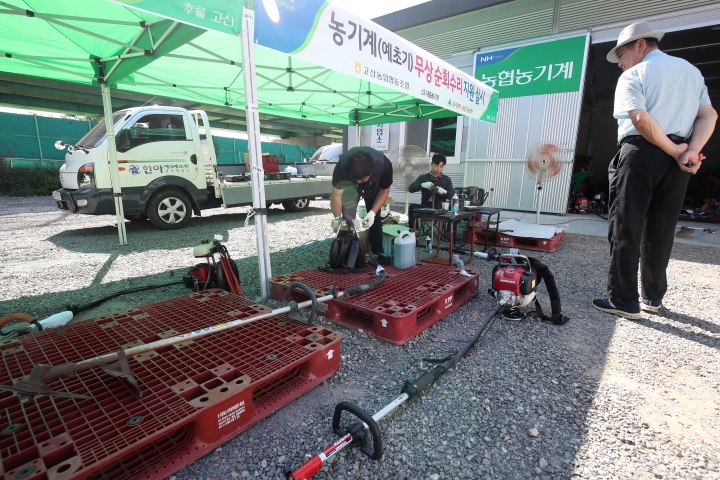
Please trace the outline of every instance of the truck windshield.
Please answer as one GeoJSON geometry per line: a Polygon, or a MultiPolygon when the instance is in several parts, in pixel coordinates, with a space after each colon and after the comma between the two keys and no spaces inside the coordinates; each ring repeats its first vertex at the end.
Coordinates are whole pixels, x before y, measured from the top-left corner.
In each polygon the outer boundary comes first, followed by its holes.
{"type": "MultiPolygon", "coordinates": [[[[102,120],[83,137],[77,144],[78,147],[88,149],[97,147],[104,139],[106,134],[106,125],[104,120],[102,120]]],[[[126,109],[113,113],[113,124],[116,125],[120,119],[122,119],[127,113],[126,109]]]]}

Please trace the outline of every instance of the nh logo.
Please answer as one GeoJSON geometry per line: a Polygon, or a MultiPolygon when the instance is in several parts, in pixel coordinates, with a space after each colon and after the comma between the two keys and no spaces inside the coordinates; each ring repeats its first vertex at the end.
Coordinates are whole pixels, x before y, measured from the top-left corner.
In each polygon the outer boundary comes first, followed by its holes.
{"type": "Polygon", "coordinates": [[[487,56],[480,57],[479,60],[481,62],[487,62],[492,61],[493,57],[492,55],[485,55],[487,56]]]}

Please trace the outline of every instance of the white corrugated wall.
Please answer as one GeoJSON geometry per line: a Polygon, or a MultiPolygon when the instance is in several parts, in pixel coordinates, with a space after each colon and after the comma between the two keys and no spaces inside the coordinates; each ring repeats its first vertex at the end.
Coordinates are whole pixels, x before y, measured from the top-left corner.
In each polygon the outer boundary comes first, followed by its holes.
{"type": "MultiPolygon", "coordinates": [[[[513,210],[535,211],[538,207],[538,184],[526,169],[526,162],[533,147],[541,143],[551,143],[560,147],[561,152],[556,155],[557,159],[565,162],[557,176],[548,180],[543,187],[540,207],[542,212],[562,214],[566,213],[574,153],[577,137],[582,95],[582,91],[500,99],[497,124],[493,125],[470,119],[464,181],[465,185],[474,185],[491,192],[486,205],[513,210]]],[[[584,84],[585,67],[583,63],[580,85],[584,84]]]]}

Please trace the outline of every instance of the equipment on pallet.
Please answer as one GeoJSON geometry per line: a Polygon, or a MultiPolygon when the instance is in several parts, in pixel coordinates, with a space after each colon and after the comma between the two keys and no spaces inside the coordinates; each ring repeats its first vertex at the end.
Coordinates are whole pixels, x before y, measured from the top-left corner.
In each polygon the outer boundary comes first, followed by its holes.
{"type": "Polygon", "coordinates": [[[564,325],[569,319],[561,315],[559,297],[554,279],[548,268],[537,260],[519,255],[499,255],[496,250],[492,249],[486,253],[476,251],[474,255],[487,260],[499,260],[498,264],[493,270],[493,289],[497,304],[485,318],[475,336],[458,351],[441,360],[429,359],[422,360],[437,364],[432,370],[428,371],[412,382],[406,381],[401,390],[401,394],[377,412],[371,415],[350,402],[341,402],[336,405],[332,421],[332,429],[340,438],[316,455],[294,470],[286,472],[286,479],[291,480],[306,480],[317,474],[328,459],[350,444],[359,444],[363,453],[374,461],[382,458],[382,435],[377,422],[404,403],[414,398],[431,385],[445,373],[467,353],[483,335],[497,315],[507,309],[517,309],[528,306],[535,299],[538,314],[541,318],[550,320],[556,325],[564,325]],[[545,317],[536,299],[535,291],[539,282],[544,279],[550,293],[553,313],[552,317],[545,317]],[[344,428],[340,425],[343,412],[353,415],[361,421],[344,428]]]}
{"type": "Polygon", "coordinates": [[[572,160],[567,158],[566,154],[571,153],[571,150],[564,149],[555,144],[548,142],[542,142],[535,145],[528,150],[526,156],[526,168],[530,177],[536,181],[537,187],[537,196],[536,223],[539,224],[543,187],[545,183],[558,175],[565,164],[571,164],[572,160]]]}
{"type": "MultiPolygon", "coordinates": [[[[286,294],[282,301],[283,307],[245,319],[238,319],[225,322],[200,330],[177,335],[73,363],[54,366],[43,364],[38,364],[34,366],[29,376],[21,378],[11,386],[0,385],[0,390],[7,390],[18,394],[22,402],[28,401],[39,395],[45,395],[81,399],[88,398],[87,396],[66,392],[52,391],[46,383],[50,380],[69,377],[86,370],[99,366],[107,373],[121,379],[139,399],[142,395],[138,383],[129,366],[128,358],[137,355],[162,349],[178,343],[201,338],[208,335],[215,334],[243,325],[286,313],[290,318],[310,324],[315,319],[317,304],[346,296],[362,294],[376,288],[385,280],[387,273],[382,267],[377,267],[376,272],[377,279],[339,292],[332,291],[319,299],[306,284],[296,282],[289,286],[286,294]],[[299,303],[286,301],[297,287],[307,295],[309,300],[299,303]],[[311,307],[309,320],[297,315],[297,310],[311,307]]],[[[209,247],[199,248],[198,253],[209,252],[209,247]]]]}
{"type": "Polygon", "coordinates": [[[419,174],[427,172],[431,162],[431,158],[426,151],[420,147],[413,145],[405,145],[389,153],[388,158],[392,164],[393,168],[393,184],[397,187],[402,186],[405,193],[405,215],[408,215],[409,209],[409,193],[408,188],[412,182],[416,179],[419,174]]]}
{"type": "MultiPolygon", "coordinates": [[[[70,378],[48,382],[51,389],[90,395],[91,399],[39,398],[23,405],[19,397],[0,391],[0,457],[0,478],[32,480],[110,479],[123,480],[171,478],[178,470],[212,451],[331,377],[341,367],[341,334],[318,323],[309,325],[291,320],[287,315],[280,315],[216,335],[193,340],[127,359],[144,394],[139,400],[119,380],[98,369],[82,372],[70,378]]],[[[2,343],[1,384],[10,385],[20,377],[31,373],[34,364],[51,360],[57,364],[80,361],[172,334],[201,330],[230,319],[247,318],[270,311],[266,306],[217,288],[175,297],[70,324],[59,331],[50,331],[2,343]]]]}

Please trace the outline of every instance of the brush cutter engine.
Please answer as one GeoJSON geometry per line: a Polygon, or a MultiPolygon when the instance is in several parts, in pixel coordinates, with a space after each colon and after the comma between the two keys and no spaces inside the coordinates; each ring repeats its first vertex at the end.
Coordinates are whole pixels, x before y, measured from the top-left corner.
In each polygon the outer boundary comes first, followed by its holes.
{"type": "Polygon", "coordinates": [[[521,255],[502,255],[497,265],[493,268],[492,277],[492,288],[488,291],[499,303],[504,301],[507,307],[502,314],[503,318],[515,320],[523,318],[527,307],[536,299],[537,279],[537,273],[531,267],[528,257],[521,255]]]}

